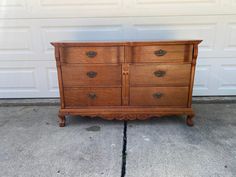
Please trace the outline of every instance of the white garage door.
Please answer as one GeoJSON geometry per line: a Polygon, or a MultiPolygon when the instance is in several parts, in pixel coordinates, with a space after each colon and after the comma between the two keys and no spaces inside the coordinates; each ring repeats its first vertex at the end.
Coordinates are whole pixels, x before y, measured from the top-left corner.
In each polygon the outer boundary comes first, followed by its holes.
{"type": "Polygon", "coordinates": [[[194,95],[236,95],[236,0],[0,0],[0,98],[51,97],[57,97],[58,93],[57,76],[52,47],[49,43],[52,41],[69,40],[143,40],[147,39],[151,40],[168,39],[203,39],[204,41],[201,45],[195,80],[194,95]]]}

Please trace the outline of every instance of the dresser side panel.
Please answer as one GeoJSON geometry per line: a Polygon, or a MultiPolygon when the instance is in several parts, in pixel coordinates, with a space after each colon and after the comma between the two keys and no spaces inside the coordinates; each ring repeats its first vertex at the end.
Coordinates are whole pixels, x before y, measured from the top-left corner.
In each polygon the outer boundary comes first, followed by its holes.
{"type": "Polygon", "coordinates": [[[191,72],[190,82],[189,89],[189,94],[188,103],[188,107],[191,107],[192,105],[192,98],[193,88],[195,75],[196,63],[198,55],[198,44],[194,44],[193,48],[192,57],[191,72]]]}
{"type": "Polygon", "coordinates": [[[60,53],[60,47],[56,46],[55,49],[55,56],[57,68],[58,81],[59,87],[60,98],[60,102],[61,108],[65,108],[64,95],[63,85],[62,72],[61,68],[60,53]]]}

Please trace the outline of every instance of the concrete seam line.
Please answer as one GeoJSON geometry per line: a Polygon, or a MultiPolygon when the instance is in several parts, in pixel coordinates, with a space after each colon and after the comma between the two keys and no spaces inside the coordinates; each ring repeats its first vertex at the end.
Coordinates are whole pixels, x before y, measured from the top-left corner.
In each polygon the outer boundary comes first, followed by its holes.
{"type": "Polygon", "coordinates": [[[126,165],[127,149],[127,121],[124,121],[123,137],[123,143],[122,156],[122,160],[121,173],[121,177],[125,177],[126,173],[126,165]]]}

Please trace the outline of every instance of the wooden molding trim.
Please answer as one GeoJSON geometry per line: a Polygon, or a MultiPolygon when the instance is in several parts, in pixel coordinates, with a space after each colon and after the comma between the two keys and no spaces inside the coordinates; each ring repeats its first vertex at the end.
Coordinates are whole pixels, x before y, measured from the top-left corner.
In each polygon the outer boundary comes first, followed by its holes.
{"type": "Polygon", "coordinates": [[[72,115],[76,115],[94,117],[99,117],[108,120],[136,120],[134,119],[143,120],[153,117],[174,116],[179,115],[183,115],[194,116],[194,112],[193,112],[192,108],[173,108],[169,109],[165,108],[131,108],[127,109],[119,108],[105,108],[89,109],[83,108],[85,109],[60,109],[59,113],[61,116],[72,115]]]}

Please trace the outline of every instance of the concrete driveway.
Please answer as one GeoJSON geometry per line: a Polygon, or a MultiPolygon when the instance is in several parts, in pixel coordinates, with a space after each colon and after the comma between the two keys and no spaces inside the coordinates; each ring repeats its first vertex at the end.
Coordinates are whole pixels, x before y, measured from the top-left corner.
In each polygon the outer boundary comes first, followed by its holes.
{"type": "Polygon", "coordinates": [[[0,107],[0,177],[55,177],[59,176],[72,177],[186,177],[236,177],[236,104],[194,104],[196,112],[195,126],[191,128],[185,125],[185,119],[182,117],[166,117],[162,119],[151,119],[147,121],[132,121],[128,122],[118,121],[108,121],[99,119],[95,119],[76,117],[68,117],[66,127],[62,128],[58,128],[57,117],[58,106],[49,105],[45,106],[22,106],[18,105],[12,106],[4,106],[0,107]]]}

